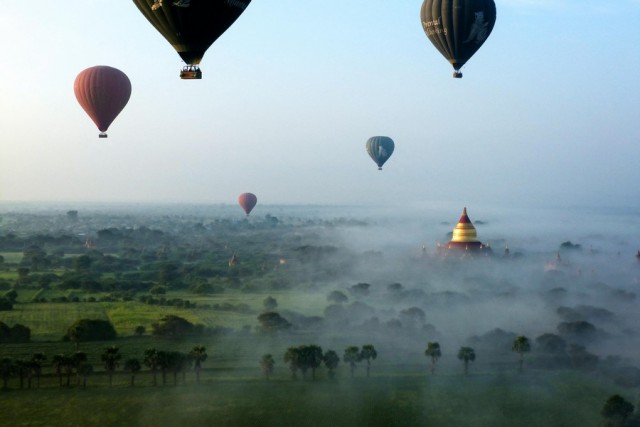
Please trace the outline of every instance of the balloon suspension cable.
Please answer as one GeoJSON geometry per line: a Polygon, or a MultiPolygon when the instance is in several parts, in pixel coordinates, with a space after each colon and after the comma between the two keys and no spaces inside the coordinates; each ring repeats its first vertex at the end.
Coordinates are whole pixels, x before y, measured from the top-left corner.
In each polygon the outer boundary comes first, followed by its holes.
{"type": "Polygon", "coordinates": [[[99,138],[107,138],[108,136],[106,132],[100,132],[99,134],[99,138]]]}

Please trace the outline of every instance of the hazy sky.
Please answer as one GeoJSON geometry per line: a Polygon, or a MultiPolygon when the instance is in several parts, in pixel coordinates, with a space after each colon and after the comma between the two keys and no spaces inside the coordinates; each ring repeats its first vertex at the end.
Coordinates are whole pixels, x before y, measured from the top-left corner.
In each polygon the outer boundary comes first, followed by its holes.
{"type": "Polygon", "coordinates": [[[96,201],[234,203],[239,192],[256,192],[260,203],[424,205],[436,202],[475,204],[630,205],[640,201],[640,0],[496,0],[498,15],[493,34],[465,67],[462,80],[451,78],[452,68],[424,36],[419,17],[422,0],[254,0],[237,22],[209,49],[202,64],[203,81],[181,81],[177,74],[183,64],[173,49],[128,0],[17,1],[1,0],[0,27],[4,61],[0,71],[0,201],[96,201]],[[92,65],[111,65],[127,73],[134,87],[129,104],[110,127],[108,139],[97,139],[98,131],[74,98],[73,83],[78,72],[92,65]],[[364,149],[365,141],[372,135],[388,135],[396,141],[396,151],[380,173],[364,149]]]}

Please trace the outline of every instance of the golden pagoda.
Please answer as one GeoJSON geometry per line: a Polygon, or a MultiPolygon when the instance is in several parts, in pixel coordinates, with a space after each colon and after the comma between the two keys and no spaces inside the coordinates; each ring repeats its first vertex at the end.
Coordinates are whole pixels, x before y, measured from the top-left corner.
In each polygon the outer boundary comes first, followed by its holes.
{"type": "Polygon", "coordinates": [[[459,249],[463,250],[474,251],[483,249],[483,244],[477,240],[477,233],[475,228],[468,216],[467,211],[465,207],[457,225],[454,227],[453,234],[451,241],[447,244],[447,249],[459,249]]]}

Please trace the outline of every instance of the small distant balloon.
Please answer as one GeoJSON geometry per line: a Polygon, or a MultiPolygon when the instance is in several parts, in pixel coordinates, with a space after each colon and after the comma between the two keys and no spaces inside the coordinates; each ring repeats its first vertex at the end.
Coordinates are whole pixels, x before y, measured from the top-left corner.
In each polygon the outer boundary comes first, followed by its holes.
{"type": "Polygon", "coordinates": [[[242,193],[238,198],[238,202],[241,207],[245,212],[247,216],[248,216],[257,203],[257,198],[255,194],[251,193],[242,193]]]}
{"type": "Polygon", "coordinates": [[[251,0],[133,0],[134,4],[151,24],[172,46],[187,65],[183,69],[179,76],[183,79],[200,79],[202,75],[199,65],[207,49],[231,26],[250,4],[251,0]]]}
{"type": "Polygon", "coordinates": [[[131,91],[131,83],[128,77],[121,71],[115,68],[107,66],[95,66],[86,69],[79,73],[74,82],[74,93],[79,103],[100,130],[99,138],[107,138],[106,132],[111,124],[124,108],[130,99],[131,91]]]}
{"type": "Polygon", "coordinates": [[[424,0],[421,10],[421,18],[423,29],[430,41],[438,50],[454,67],[454,78],[462,78],[460,70],[464,65],[478,50],[488,38],[494,27],[496,19],[496,8],[494,0],[424,0]]]}
{"type": "Polygon", "coordinates": [[[394,151],[395,145],[392,139],[386,136],[375,136],[368,139],[366,143],[366,150],[369,155],[378,166],[378,170],[382,170],[382,167],[384,164],[390,157],[394,151]]]}

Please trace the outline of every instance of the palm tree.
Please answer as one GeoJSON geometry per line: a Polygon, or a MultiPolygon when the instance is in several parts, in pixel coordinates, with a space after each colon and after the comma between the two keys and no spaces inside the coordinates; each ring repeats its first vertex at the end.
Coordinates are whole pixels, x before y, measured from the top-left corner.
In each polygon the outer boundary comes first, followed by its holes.
{"type": "Polygon", "coordinates": [[[7,383],[14,371],[14,365],[12,359],[8,358],[4,358],[0,360],[0,376],[3,382],[3,386],[2,389],[4,390],[8,389],[7,383]]]}
{"type": "Polygon", "coordinates": [[[156,386],[157,384],[157,375],[158,361],[159,363],[158,356],[158,351],[154,348],[150,348],[146,350],[145,349],[143,363],[150,368],[153,376],[153,385],[156,386]]]}
{"type": "Polygon", "coordinates": [[[332,350],[328,350],[323,357],[324,363],[327,368],[329,372],[329,378],[334,378],[335,374],[334,370],[336,369],[339,363],[340,359],[336,352],[332,350]]]}
{"type": "Polygon", "coordinates": [[[33,354],[31,360],[33,368],[33,370],[36,376],[37,384],[38,389],[40,386],[40,380],[42,369],[42,365],[45,360],[46,360],[46,356],[43,352],[38,352],[33,354]]]}
{"type": "Polygon", "coordinates": [[[300,350],[302,354],[303,364],[304,368],[311,368],[312,372],[312,380],[315,380],[315,372],[317,368],[321,366],[323,358],[323,352],[321,347],[316,345],[307,345],[305,346],[301,346],[300,350]]]}
{"type": "Polygon", "coordinates": [[[93,373],[94,368],[93,365],[85,362],[81,362],[77,367],[76,370],[78,377],[82,380],[82,384],[83,388],[86,388],[86,384],[88,376],[93,373]]]}
{"type": "Polygon", "coordinates": [[[112,387],[112,381],[113,375],[115,371],[119,365],[119,361],[121,360],[122,356],[119,352],[119,348],[116,346],[113,346],[106,348],[104,353],[102,354],[101,359],[104,364],[105,370],[109,377],[109,386],[112,387]]]}
{"type": "Polygon", "coordinates": [[[370,345],[364,345],[361,350],[360,355],[361,359],[362,359],[366,360],[367,364],[366,373],[367,377],[369,377],[370,365],[370,360],[375,360],[377,357],[377,353],[374,347],[375,346],[368,344],[370,345]]]}
{"type": "Polygon", "coordinates": [[[14,363],[14,368],[15,370],[18,374],[20,381],[20,389],[24,389],[24,379],[28,376],[28,372],[31,368],[30,366],[30,362],[26,360],[16,360],[14,363]]]}
{"type": "Polygon", "coordinates": [[[425,356],[431,358],[431,374],[433,375],[435,372],[435,366],[437,361],[441,356],[441,351],[440,346],[438,342],[428,342],[427,350],[426,348],[425,352],[425,356]]]}
{"type": "Polygon", "coordinates": [[[206,348],[201,345],[197,345],[192,348],[189,355],[194,364],[194,369],[196,373],[196,381],[199,385],[200,381],[200,377],[201,365],[207,358],[206,348]]]}
{"type": "Polygon", "coordinates": [[[171,367],[171,360],[169,352],[162,351],[158,351],[156,356],[157,358],[157,365],[160,369],[162,374],[162,386],[166,385],[166,376],[167,372],[171,367]]]}
{"type": "Polygon", "coordinates": [[[469,361],[474,361],[476,357],[474,349],[470,347],[461,347],[457,355],[458,359],[464,362],[464,371],[465,375],[468,375],[468,365],[469,361]]]}
{"type": "Polygon", "coordinates": [[[76,384],[80,384],[80,378],[81,376],[79,367],[83,364],[84,364],[88,361],[88,357],[86,353],[80,351],[76,351],[70,358],[71,358],[71,363],[72,367],[76,369],[76,384]]]}
{"type": "Polygon", "coordinates": [[[285,363],[289,365],[289,369],[291,370],[293,379],[297,381],[297,370],[300,369],[302,360],[301,359],[300,349],[295,347],[289,347],[285,353],[283,358],[285,363]]]}
{"type": "MultiPolygon", "coordinates": [[[[188,355],[176,351],[172,351],[166,353],[165,363],[166,369],[172,372],[174,380],[174,386],[177,385],[177,379],[178,373],[183,372],[183,383],[184,381],[184,374],[188,360],[188,355]]],[[[164,385],[164,378],[163,383],[164,385]]]]}
{"type": "Polygon", "coordinates": [[[263,374],[264,373],[266,380],[269,380],[270,376],[273,372],[274,370],[275,360],[274,360],[272,355],[270,354],[264,354],[261,359],[260,363],[263,374]]]}
{"type": "Polygon", "coordinates": [[[531,348],[529,340],[526,336],[517,336],[513,343],[512,350],[520,355],[519,362],[519,372],[522,373],[523,371],[524,353],[530,352],[531,348]]]}
{"type": "Polygon", "coordinates": [[[141,365],[138,359],[134,358],[132,358],[125,361],[124,368],[125,371],[130,372],[131,376],[131,381],[130,383],[131,387],[135,387],[135,376],[141,369],[141,365]]]}
{"type": "Polygon", "coordinates": [[[70,388],[70,379],[73,372],[74,364],[73,357],[65,354],[59,354],[54,356],[52,360],[54,368],[56,373],[59,377],[59,384],[61,388],[63,385],[62,380],[63,374],[67,376],[66,386],[70,388]]]}
{"type": "Polygon", "coordinates": [[[59,377],[59,386],[62,387],[62,374],[65,363],[65,357],[67,357],[63,354],[58,354],[53,357],[52,362],[56,373],[59,377]]]}
{"type": "Polygon", "coordinates": [[[350,364],[351,377],[355,376],[354,375],[354,371],[356,367],[356,363],[360,362],[362,358],[361,357],[360,349],[356,346],[350,346],[345,349],[343,357],[343,361],[350,364]]]}

